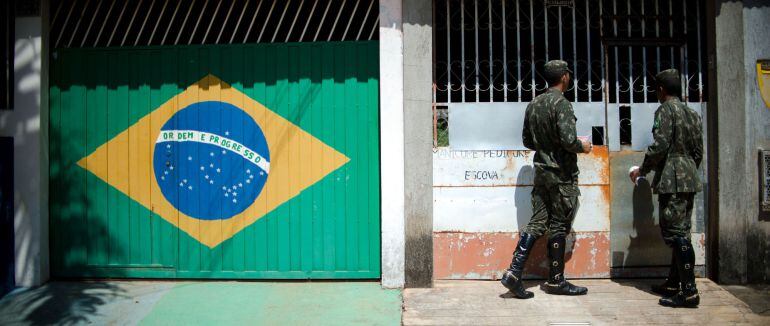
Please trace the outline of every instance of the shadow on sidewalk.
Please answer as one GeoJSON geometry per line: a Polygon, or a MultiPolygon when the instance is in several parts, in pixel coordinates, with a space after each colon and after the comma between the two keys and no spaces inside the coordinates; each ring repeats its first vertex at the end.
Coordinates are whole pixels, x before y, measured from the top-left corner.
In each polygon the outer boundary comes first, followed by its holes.
{"type": "Polygon", "coordinates": [[[0,301],[0,324],[23,324],[38,325],[85,324],[93,322],[91,317],[97,316],[99,307],[117,299],[125,298],[125,290],[112,283],[98,282],[55,282],[33,289],[9,294],[0,301]]]}
{"type": "Polygon", "coordinates": [[[612,282],[616,283],[621,286],[627,287],[631,287],[643,292],[657,296],[660,296],[651,290],[651,285],[661,283],[665,280],[661,279],[611,279],[612,282]]]}
{"type": "Polygon", "coordinates": [[[726,285],[722,287],[743,302],[746,303],[753,312],[759,315],[766,316],[770,316],[770,284],[751,284],[747,285],[726,285]]]}

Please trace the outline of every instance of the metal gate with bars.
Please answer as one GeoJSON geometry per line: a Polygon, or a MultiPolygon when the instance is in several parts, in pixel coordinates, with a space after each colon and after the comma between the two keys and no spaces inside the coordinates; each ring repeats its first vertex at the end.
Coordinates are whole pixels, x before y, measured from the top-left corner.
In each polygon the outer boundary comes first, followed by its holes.
{"type": "MultiPolygon", "coordinates": [[[[565,94],[572,103],[577,119],[577,134],[593,137],[595,153],[580,157],[582,204],[573,227],[572,254],[566,273],[573,277],[609,277],[613,275],[654,276],[668,260],[657,226],[653,194],[628,186],[624,170],[641,162],[644,150],[652,141],[650,132],[657,103],[654,75],[662,69],[675,68],[682,74],[684,99],[690,107],[701,113],[706,109],[705,4],[700,0],[435,0],[434,5],[434,212],[434,253],[436,278],[495,278],[507,265],[517,232],[529,219],[529,190],[533,184],[532,157],[521,142],[521,129],[525,108],[530,101],[549,87],[541,74],[544,63],[555,58],[565,60],[573,71],[573,82],[565,94]]],[[[693,227],[698,266],[705,262],[704,204],[699,194],[693,227]]]]}
{"type": "MultiPolygon", "coordinates": [[[[437,124],[447,126],[445,109],[452,103],[528,102],[548,87],[541,74],[543,64],[549,60],[559,58],[568,62],[574,73],[572,87],[564,94],[573,102],[620,104],[656,103],[652,79],[659,70],[669,68],[678,68],[686,84],[685,100],[692,103],[705,102],[705,50],[704,5],[698,0],[679,1],[673,0],[579,0],[563,2],[572,6],[550,6],[548,0],[440,0],[435,2],[434,40],[435,44],[434,75],[434,102],[437,109],[437,124]]],[[[440,134],[437,129],[436,144],[440,134]]]]}

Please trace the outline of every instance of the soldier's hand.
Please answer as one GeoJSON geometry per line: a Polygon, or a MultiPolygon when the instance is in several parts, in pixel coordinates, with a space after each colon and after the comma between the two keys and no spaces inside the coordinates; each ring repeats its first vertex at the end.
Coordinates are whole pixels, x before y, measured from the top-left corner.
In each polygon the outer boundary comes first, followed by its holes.
{"type": "Polygon", "coordinates": [[[585,139],[581,139],[581,141],[583,149],[583,153],[589,153],[592,151],[593,145],[589,140],[585,139]]]}
{"type": "Polygon", "coordinates": [[[641,176],[640,171],[638,166],[633,166],[629,171],[629,176],[632,183],[636,184],[637,179],[641,176]]]}

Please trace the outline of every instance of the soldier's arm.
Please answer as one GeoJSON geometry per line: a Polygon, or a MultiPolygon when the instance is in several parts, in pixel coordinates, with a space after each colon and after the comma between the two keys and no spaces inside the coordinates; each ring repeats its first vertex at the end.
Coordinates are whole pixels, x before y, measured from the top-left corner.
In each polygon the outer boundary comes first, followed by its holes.
{"type": "Polygon", "coordinates": [[[696,144],[692,144],[691,155],[696,164],[696,168],[699,168],[702,162],[703,156],[703,151],[702,124],[702,120],[700,115],[693,113],[695,116],[695,125],[693,126],[695,134],[693,139],[696,144]]]}
{"type": "Polygon", "coordinates": [[[531,150],[536,150],[534,142],[532,138],[531,130],[530,128],[529,117],[528,112],[529,114],[531,104],[529,104],[525,112],[525,116],[524,121],[522,136],[523,143],[525,147],[531,150]]]}
{"type": "Polygon", "coordinates": [[[573,110],[571,104],[565,100],[563,100],[556,104],[557,126],[559,139],[562,146],[567,151],[575,153],[583,153],[584,149],[581,141],[577,138],[576,131],[576,118],[573,110]]]}
{"type": "Polygon", "coordinates": [[[640,169],[640,175],[647,175],[666,155],[670,145],[672,136],[672,120],[670,116],[670,111],[665,109],[665,108],[662,104],[655,112],[655,121],[652,130],[654,141],[647,149],[643,163],[640,169]]]}

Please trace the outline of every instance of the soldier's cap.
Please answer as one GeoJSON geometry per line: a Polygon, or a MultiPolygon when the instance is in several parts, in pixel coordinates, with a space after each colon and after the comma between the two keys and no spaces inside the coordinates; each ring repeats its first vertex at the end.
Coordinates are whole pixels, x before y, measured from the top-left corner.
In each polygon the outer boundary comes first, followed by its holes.
{"type": "Polygon", "coordinates": [[[552,60],[547,62],[544,66],[544,75],[548,81],[549,80],[559,78],[567,73],[572,73],[568,66],[568,62],[561,60],[552,60]]]}
{"type": "Polygon", "coordinates": [[[680,75],[677,69],[665,69],[667,70],[660,71],[655,77],[656,82],[658,85],[662,85],[678,83],[680,82],[680,75]]]}

